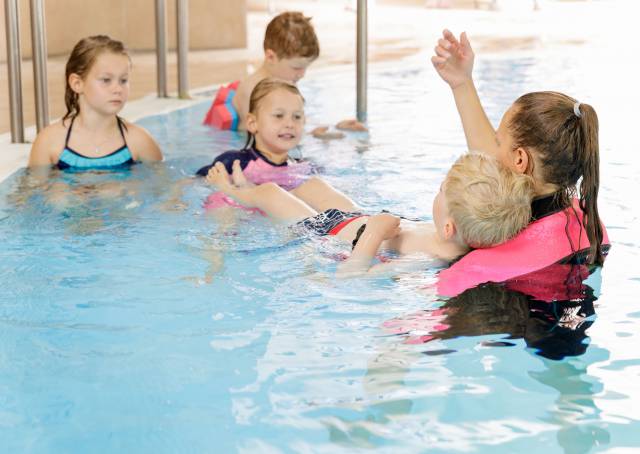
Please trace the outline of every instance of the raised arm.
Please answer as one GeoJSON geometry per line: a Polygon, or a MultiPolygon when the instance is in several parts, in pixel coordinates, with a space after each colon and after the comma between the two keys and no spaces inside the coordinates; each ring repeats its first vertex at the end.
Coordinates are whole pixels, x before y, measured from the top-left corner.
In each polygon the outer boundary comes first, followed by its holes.
{"type": "Polygon", "coordinates": [[[440,76],[451,87],[466,137],[468,148],[472,150],[477,150],[495,154],[497,147],[495,136],[495,130],[488,119],[479,99],[472,77],[474,54],[465,32],[461,33],[459,41],[450,31],[445,29],[442,37],[435,48],[435,54],[431,59],[433,65],[440,76]]]}

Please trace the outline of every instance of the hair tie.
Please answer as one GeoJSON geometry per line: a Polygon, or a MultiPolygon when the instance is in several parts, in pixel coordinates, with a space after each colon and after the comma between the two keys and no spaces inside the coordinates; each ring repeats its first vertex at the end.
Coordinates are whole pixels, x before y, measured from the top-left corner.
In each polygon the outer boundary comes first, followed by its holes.
{"type": "Polygon", "coordinates": [[[578,101],[577,100],[574,104],[573,109],[575,115],[579,118],[581,118],[582,114],[581,115],[580,107],[581,103],[578,101]]]}

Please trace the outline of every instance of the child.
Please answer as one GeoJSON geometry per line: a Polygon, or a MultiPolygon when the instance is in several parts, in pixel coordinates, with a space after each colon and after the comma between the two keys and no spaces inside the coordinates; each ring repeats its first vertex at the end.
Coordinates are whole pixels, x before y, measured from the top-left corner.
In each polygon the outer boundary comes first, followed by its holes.
{"type": "MultiPolygon", "coordinates": [[[[474,54],[466,34],[462,33],[459,40],[448,30],[444,30],[431,60],[438,73],[451,87],[461,119],[469,148],[484,151],[495,156],[506,166],[516,172],[530,175],[533,179],[536,197],[532,220],[550,223],[554,215],[574,216],[584,228],[577,230],[578,236],[573,238],[566,234],[575,256],[585,251],[581,249],[580,240],[583,229],[588,239],[588,263],[602,264],[608,247],[606,231],[599,218],[597,203],[599,180],[598,118],[593,107],[558,92],[536,92],[526,94],[517,99],[505,113],[497,130],[490,123],[480,102],[472,77],[474,54]],[[572,201],[580,180],[579,210],[571,210],[572,201]],[[584,214],[584,224],[578,211],[584,214]],[[578,244],[578,250],[573,250],[573,244],[578,244]]],[[[526,260],[531,253],[540,248],[541,244],[531,244],[531,250],[521,251],[522,260],[526,260]]],[[[567,257],[549,256],[544,265],[549,265],[567,257]]]]}
{"type": "MultiPolygon", "coordinates": [[[[485,247],[501,243],[516,235],[530,221],[533,187],[531,177],[511,172],[487,155],[478,153],[468,153],[459,158],[449,171],[433,204],[433,223],[407,221],[386,212],[373,215],[362,214],[355,205],[347,206],[341,198],[338,207],[328,198],[324,204],[313,206],[304,199],[287,192],[271,182],[254,187],[244,179],[238,161],[234,161],[232,177],[220,162],[210,169],[207,180],[244,205],[258,208],[273,218],[296,223],[296,227],[320,235],[333,235],[354,245],[352,255],[338,267],[339,274],[347,275],[367,272],[371,267],[371,262],[381,248],[403,255],[425,255],[449,262],[468,252],[471,247],[485,247]]],[[[384,264],[371,268],[388,267],[384,264]]]]}
{"type": "MultiPolygon", "coordinates": [[[[265,78],[258,83],[252,91],[246,123],[249,136],[246,147],[238,151],[228,151],[216,157],[213,163],[198,170],[197,175],[206,176],[211,168],[220,162],[231,174],[233,161],[237,162],[246,179],[255,184],[275,182],[287,190],[295,191],[313,170],[309,163],[293,161],[289,156],[289,152],[298,145],[302,137],[305,122],[304,109],[304,99],[295,85],[279,79],[265,78]]],[[[340,196],[338,192],[318,179],[312,179],[301,191],[308,198],[318,198],[328,194],[340,196]]],[[[215,208],[224,205],[235,205],[222,193],[213,193],[204,205],[209,208],[215,208]]]]}
{"type": "Polygon", "coordinates": [[[60,169],[80,170],[93,169],[108,169],[126,167],[138,161],[158,161],[163,158],[158,145],[146,130],[122,119],[117,115],[125,105],[129,92],[129,76],[131,64],[127,50],[121,42],[102,35],[82,39],[75,46],[66,64],[66,78],[65,101],[67,112],[61,120],[40,131],[32,147],[29,160],[29,167],[54,165],[60,169]]]}
{"type": "MultiPolygon", "coordinates": [[[[249,106],[252,91],[260,81],[266,78],[272,78],[281,79],[295,85],[299,80],[303,78],[307,69],[319,56],[319,43],[310,19],[299,12],[283,12],[271,20],[266,29],[263,45],[264,51],[264,59],[261,67],[255,72],[242,81],[235,82],[219,90],[203,123],[225,129],[247,129],[247,116],[250,110],[249,106]]],[[[344,120],[335,125],[340,129],[362,131],[367,129],[362,124],[354,120],[344,120]]],[[[328,138],[339,137],[335,134],[327,133],[327,127],[320,127],[313,131],[314,136],[328,138]]]]}

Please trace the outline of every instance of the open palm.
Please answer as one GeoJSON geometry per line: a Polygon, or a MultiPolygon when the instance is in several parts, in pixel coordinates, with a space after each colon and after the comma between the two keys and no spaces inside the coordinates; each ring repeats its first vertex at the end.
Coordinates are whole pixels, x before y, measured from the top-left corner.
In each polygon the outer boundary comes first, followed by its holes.
{"type": "Polygon", "coordinates": [[[474,54],[469,41],[465,33],[462,33],[459,41],[450,31],[445,29],[442,37],[435,48],[435,55],[430,59],[439,75],[454,89],[471,78],[474,59],[474,54]]]}

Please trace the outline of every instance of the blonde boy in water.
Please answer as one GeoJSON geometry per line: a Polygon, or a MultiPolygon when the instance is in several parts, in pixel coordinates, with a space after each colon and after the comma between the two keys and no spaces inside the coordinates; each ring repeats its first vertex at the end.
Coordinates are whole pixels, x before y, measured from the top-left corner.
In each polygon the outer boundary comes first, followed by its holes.
{"type": "MultiPolygon", "coordinates": [[[[232,104],[236,110],[240,119],[239,129],[246,129],[246,121],[249,110],[249,103],[252,91],[259,82],[266,78],[272,78],[281,79],[295,84],[304,77],[307,69],[319,56],[319,43],[310,19],[299,12],[283,12],[271,20],[266,29],[263,45],[264,51],[264,61],[258,70],[239,83],[232,104]]],[[[367,128],[355,120],[343,120],[335,126],[340,129],[363,131],[367,128]]],[[[311,132],[317,137],[335,138],[337,134],[327,135],[327,127],[320,127],[311,132]]]]}
{"type": "Polygon", "coordinates": [[[321,236],[334,236],[353,245],[352,255],[338,266],[339,275],[356,275],[393,266],[393,261],[372,266],[374,258],[383,250],[407,257],[402,265],[407,266],[407,259],[436,259],[449,262],[465,254],[473,247],[489,247],[511,239],[530,222],[533,186],[531,177],[515,173],[504,167],[494,158],[482,153],[468,153],[459,158],[449,171],[433,204],[433,222],[410,221],[386,212],[370,215],[365,213],[344,195],[335,190],[335,196],[308,202],[305,198],[304,184],[315,184],[314,179],[309,180],[299,187],[297,194],[289,193],[272,182],[255,186],[247,182],[236,160],[231,177],[222,163],[216,164],[209,172],[207,180],[243,205],[258,208],[274,219],[295,224],[295,229],[321,236]]]}

